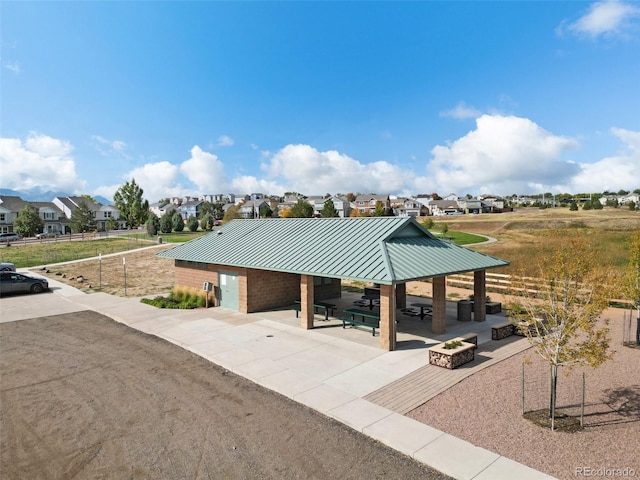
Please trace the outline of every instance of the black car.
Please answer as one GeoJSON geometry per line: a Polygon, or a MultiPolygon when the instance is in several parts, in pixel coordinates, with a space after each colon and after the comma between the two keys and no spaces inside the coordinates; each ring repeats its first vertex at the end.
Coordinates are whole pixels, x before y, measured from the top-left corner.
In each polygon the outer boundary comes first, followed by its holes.
{"type": "Polygon", "coordinates": [[[28,293],[39,293],[49,289],[48,282],[47,280],[33,277],[19,273],[13,272],[0,272],[0,294],[11,293],[17,293],[21,292],[28,293]]]}

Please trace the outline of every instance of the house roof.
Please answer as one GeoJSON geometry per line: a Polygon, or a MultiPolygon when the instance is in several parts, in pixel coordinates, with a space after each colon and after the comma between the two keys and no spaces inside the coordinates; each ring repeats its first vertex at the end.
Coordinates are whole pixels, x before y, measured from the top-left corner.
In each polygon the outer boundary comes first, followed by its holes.
{"type": "Polygon", "coordinates": [[[360,217],[356,218],[298,218],[243,220],[233,220],[214,232],[159,253],[158,257],[197,262],[301,274],[357,280],[383,284],[395,284],[417,279],[505,266],[509,262],[437,239],[412,218],[384,217],[360,217]]]}

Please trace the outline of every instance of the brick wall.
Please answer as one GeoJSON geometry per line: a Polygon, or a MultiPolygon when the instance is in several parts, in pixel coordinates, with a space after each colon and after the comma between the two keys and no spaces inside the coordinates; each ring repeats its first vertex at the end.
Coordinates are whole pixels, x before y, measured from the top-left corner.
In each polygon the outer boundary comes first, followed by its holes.
{"type": "MultiPolygon", "coordinates": [[[[209,282],[215,286],[214,292],[210,294],[210,305],[216,305],[215,291],[218,287],[218,274],[220,270],[224,272],[238,275],[238,295],[239,312],[248,313],[271,309],[290,305],[300,298],[300,275],[296,274],[241,268],[232,268],[225,266],[193,262],[175,261],[175,286],[184,286],[202,289],[204,281],[209,282]]],[[[314,299],[319,300],[341,297],[341,279],[322,279],[321,283],[314,286],[314,299]]]]}

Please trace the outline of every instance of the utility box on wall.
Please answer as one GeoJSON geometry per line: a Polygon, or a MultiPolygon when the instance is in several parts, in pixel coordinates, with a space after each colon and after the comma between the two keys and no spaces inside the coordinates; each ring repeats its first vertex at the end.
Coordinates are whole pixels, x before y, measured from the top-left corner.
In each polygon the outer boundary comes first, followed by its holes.
{"type": "Polygon", "coordinates": [[[209,292],[213,291],[213,286],[214,286],[212,282],[204,282],[203,285],[203,290],[209,292]]]}

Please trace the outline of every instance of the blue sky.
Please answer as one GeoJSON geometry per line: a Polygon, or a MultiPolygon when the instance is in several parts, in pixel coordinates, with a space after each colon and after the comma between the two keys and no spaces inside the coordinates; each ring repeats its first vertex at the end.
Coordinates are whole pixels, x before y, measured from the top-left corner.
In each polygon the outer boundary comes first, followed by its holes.
{"type": "Polygon", "coordinates": [[[353,192],[404,195],[423,193],[456,194],[573,193],[640,188],[640,1],[420,2],[59,2],[1,1],[0,6],[1,78],[0,103],[0,187],[21,190],[35,187],[111,197],[120,184],[135,177],[151,203],[167,196],[260,192],[278,195],[290,190],[310,195],[353,192]]]}

